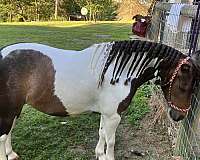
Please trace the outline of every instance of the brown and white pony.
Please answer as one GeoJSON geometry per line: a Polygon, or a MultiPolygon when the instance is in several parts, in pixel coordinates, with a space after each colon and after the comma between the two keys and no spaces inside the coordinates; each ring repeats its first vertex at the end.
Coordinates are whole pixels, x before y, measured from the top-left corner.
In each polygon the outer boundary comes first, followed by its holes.
{"type": "Polygon", "coordinates": [[[178,51],[166,45],[145,41],[133,40],[135,41],[119,41],[92,45],[92,46],[81,51],[63,50],[36,43],[20,43],[7,46],[1,49],[0,70],[0,160],[11,160],[18,159],[18,155],[12,150],[11,141],[11,132],[24,104],[28,104],[40,111],[53,116],[66,116],[76,114],[80,114],[87,111],[100,112],[101,118],[99,132],[99,140],[95,150],[96,156],[99,160],[114,160],[114,155],[115,135],[116,129],[120,122],[121,118],[120,113],[127,109],[138,87],[147,81],[159,76],[161,80],[160,83],[166,99],[168,101],[171,119],[178,121],[185,117],[190,107],[190,101],[194,83],[198,77],[198,72],[199,66],[195,58],[190,58],[178,51]],[[106,143],[106,152],[103,151],[106,143]]]}

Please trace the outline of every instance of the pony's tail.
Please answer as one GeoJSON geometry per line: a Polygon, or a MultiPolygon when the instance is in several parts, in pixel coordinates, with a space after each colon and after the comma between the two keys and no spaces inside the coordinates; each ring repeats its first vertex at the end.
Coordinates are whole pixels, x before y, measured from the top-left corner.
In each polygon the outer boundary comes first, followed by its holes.
{"type": "Polygon", "coordinates": [[[0,61],[3,59],[2,50],[6,47],[4,46],[0,48],[0,61]]]}
{"type": "Polygon", "coordinates": [[[0,61],[1,61],[3,57],[1,53],[2,48],[1,50],[0,48],[0,61]]]}

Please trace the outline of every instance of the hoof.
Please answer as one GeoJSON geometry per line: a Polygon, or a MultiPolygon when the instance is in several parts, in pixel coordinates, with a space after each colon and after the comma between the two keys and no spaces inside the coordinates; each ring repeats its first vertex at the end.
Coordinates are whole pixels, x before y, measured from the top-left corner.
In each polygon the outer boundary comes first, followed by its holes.
{"type": "Polygon", "coordinates": [[[107,160],[105,155],[103,155],[99,157],[98,156],[98,160],[107,160]]]}
{"type": "Polygon", "coordinates": [[[8,160],[19,160],[20,158],[16,153],[12,151],[12,153],[8,155],[8,160]]]}
{"type": "Polygon", "coordinates": [[[19,156],[18,156],[13,159],[8,159],[11,160],[20,160],[19,156]]]}
{"type": "Polygon", "coordinates": [[[96,160],[106,160],[106,155],[103,153],[100,154],[99,152],[97,155],[96,153],[96,160]]]}

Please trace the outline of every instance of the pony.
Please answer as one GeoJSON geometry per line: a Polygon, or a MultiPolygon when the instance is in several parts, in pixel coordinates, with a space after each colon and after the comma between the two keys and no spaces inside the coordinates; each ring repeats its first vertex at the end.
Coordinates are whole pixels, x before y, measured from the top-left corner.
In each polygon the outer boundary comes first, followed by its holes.
{"type": "Polygon", "coordinates": [[[173,48],[163,44],[153,42],[137,40],[131,41],[118,41],[96,44],[80,51],[66,50],[54,48],[46,45],[34,43],[22,43],[14,44],[3,47],[0,51],[1,55],[0,62],[0,142],[0,160],[15,160],[20,157],[13,151],[11,143],[11,133],[15,125],[16,120],[20,115],[23,105],[27,104],[46,114],[54,116],[68,116],[76,114],[80,114],[87,111],[97,112],[101,114],[99,133],[99,140],[95,149],[96,157],[100,160],[114,160],[115,133],[121,119],[121,113],[127,109],[131,102],[134,95],[139,87],[146,82],[154,78],[161,87],[168,104],[169,115],[173,120],[178,121],[182,120],[187,114],[190,108],[190,102],[194,84],[199,78],[199,50],[192,58],[173,48]]]}

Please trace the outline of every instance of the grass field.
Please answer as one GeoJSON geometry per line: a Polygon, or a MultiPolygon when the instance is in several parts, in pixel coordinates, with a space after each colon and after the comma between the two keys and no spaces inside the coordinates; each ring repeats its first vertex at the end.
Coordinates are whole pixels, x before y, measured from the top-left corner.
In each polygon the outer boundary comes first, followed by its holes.
{"type": "Polygon", "coordinates": [[[131,30],[131,24],[123,23],[99,23],[93,24],[95,23],[77,22],[40,22],[36,23],[36,22],[28,23],[4,23],[0,24],[0,46],[6,45],[11,43],[22,42],[38,42],[50,45],[56,47],[60,48],[69,49],[79,50],[89,46],[94,43],[97,43],[107,41],[117,40],[128,39],[128,35],[131,30]],[[101,35],[110,35],[106,37],[101,35]]]}
{"type": "MultiPolygon", "coordinates": [[[[15,150],[20,155],[22,160],[89,160],[94,159],[94,151],[98,138],[99,114],[82,115],[78,117],[70,117],[64,118],[52,117],[39,112],[29,107],[24,107],[24,108],[13,134],[13,147],[15,150]],[[63,124],[60,122],[66,122],[63,124]]],[[[70,22],[34,22],[29,23],[0,23],[0,47],[13,43],[22,42],[36,42],[50,45],[50,46],[67,49],[80,50],[85,48],[94,43],[117,40],[124,40],[129,38],[129,34],[131,31],[131,23],[112,23],[106,22],[102,23],[70,22]]],[[[145,94],[142,90],[136,98],[136,105],[141,104],[145,106],[138,105],[136,112],[132,109],[129,110],[128,118],[131,123],[135,124],[136,120],[140,119],[148,110],[146,107],[146,101],[145,94]],[[144,103],[140,102],[144,101],[144,103]]]]}

